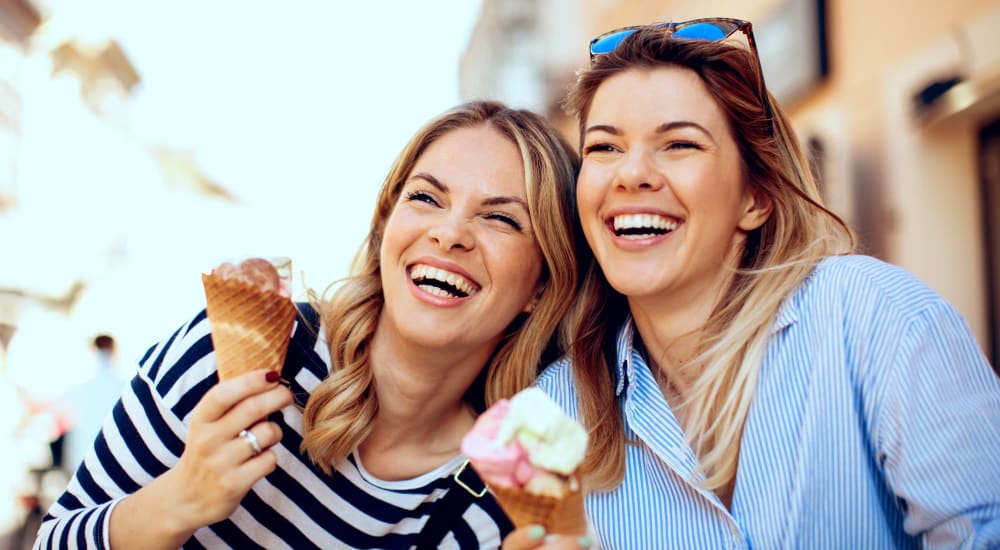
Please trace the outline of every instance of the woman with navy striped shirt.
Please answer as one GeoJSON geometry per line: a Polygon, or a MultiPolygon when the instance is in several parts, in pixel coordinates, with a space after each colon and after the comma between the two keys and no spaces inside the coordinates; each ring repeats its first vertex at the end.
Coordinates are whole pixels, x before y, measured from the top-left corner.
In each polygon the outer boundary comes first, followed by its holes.
{"type": "MultiPolygon", "coordinates": [[[[425,125],[408,143],[392,167],[379,194],[369,236],[357,256],[352,276],[338,284],[330,298],[302,311],[290,343],[288,358],[281,374],[257,370],[219,384],[210,339],[211,326],[203,312],[147,353],[134,380],[115,408],[67,490],[49,512],[39,533],[35,548],[380,548],[497,548],[511,524],[464,464],[459,442],[483,407],[532,383],[541,360],[559,349],[553,335],[575,292],[577,279],[571,223],[577,158],[571,147],[537,115],[487,101],[462,105],[425,125]]],[[[323,236],[337,228],[314,219],[323,236]]]]}
{"type": "MultiPolygon", "coordinates": [[[[604,548],[1000,548],[1000,383],[964,321],[952,306],[908,273],[872,258],[852,254],[852,234],[840,219],[824,207],[790,123],[765,89],[749,23],[726,18],[624,28],[596,38],[591,45],[591,67],[581,72],[567,103],[580,122],[582,162],[577,188],[578,216],[594,257],[580,262],[586,274],[577,305],[568,318],[575,339],[570,355],[545,371],[537,383],[588,427],[593,440],[584,464],[588,514],[604,548]]],[[[519,530],[507,540],[509,548],[533,547],[549,539],[537,528],[519,530]]]]}

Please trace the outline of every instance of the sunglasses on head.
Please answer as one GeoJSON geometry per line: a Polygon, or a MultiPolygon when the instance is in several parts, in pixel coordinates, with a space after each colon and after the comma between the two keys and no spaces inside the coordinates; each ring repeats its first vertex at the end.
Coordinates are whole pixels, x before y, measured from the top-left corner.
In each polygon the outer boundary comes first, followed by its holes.
{"type": "MultiPolygon", "coordinates": [[[[670,38],[685,40],[723,41],[739,32],[745,37],[748,47],[756,62],[759,75],[764,75],[750,21],[728,18],[701,18],[687,21],[631,26],[609,31],[592,39],[589,46],[591,66],[599,56],[613,52],[625,39],[641,29],[657,29],[668,34],[670,38]]],[[[761,100],[770,117],[771,108],[767,99],[767,93],[761,85],[761,100]]]]}
{"type": "Polygon", "coordinates": [[[676,22],[631,26],[610,31],[593,38],[590,42],[590,58],[592,63],[597,56],[614,51],[624,39],[641,29],[649,28],[658,29],[669,34],[671,38],[689,40],[721,41],[726,39],[738,31],[742,32],[745,36],[752,52],[757,56],[757,50],[750,22],[742,20],[726,18],[703,18],[680,22],[676,22]]]}

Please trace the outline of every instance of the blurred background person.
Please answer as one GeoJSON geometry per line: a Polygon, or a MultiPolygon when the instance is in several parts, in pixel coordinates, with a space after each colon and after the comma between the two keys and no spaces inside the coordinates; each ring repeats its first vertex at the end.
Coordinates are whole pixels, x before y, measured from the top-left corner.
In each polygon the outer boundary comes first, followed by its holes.
{"type": "Polygon", "coordinates": [[[107,334],[100,334],[93,339],[93,347],[95,364],[90,377],[72,386],[63,399],[69,417],[68,428],[62,437],[62,457],[56,464],[70,474],[74,472],[91,446],[104,420],[109,414],[127,380],[121,376],[117,364],[117,357],[114,338],[107,334]]]}

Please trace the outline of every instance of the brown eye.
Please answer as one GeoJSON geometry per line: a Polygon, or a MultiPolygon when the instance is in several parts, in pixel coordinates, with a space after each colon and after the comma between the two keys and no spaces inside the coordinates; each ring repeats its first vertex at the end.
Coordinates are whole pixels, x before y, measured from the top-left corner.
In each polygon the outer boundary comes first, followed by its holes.
{"type": "Polygon", "coordinates": [[[590,145],[584,148],[584,154],[597,153],[606,152],[610,152],[615,151],[614,147],[608,144],[598,143],[599,144],[590,145]]]}

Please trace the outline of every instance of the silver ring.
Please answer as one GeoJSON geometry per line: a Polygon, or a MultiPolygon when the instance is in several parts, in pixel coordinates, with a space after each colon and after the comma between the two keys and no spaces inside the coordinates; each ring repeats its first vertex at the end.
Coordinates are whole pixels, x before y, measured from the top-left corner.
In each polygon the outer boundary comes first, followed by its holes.
{"type": "Polygon", "coordinates": [[[239,433],[239,437],[243,439],[250,445],[253,455],[256,456],[260,454],[262,450],[256,437],[254,433],[248,430],[244,429],[239,433]]]}

